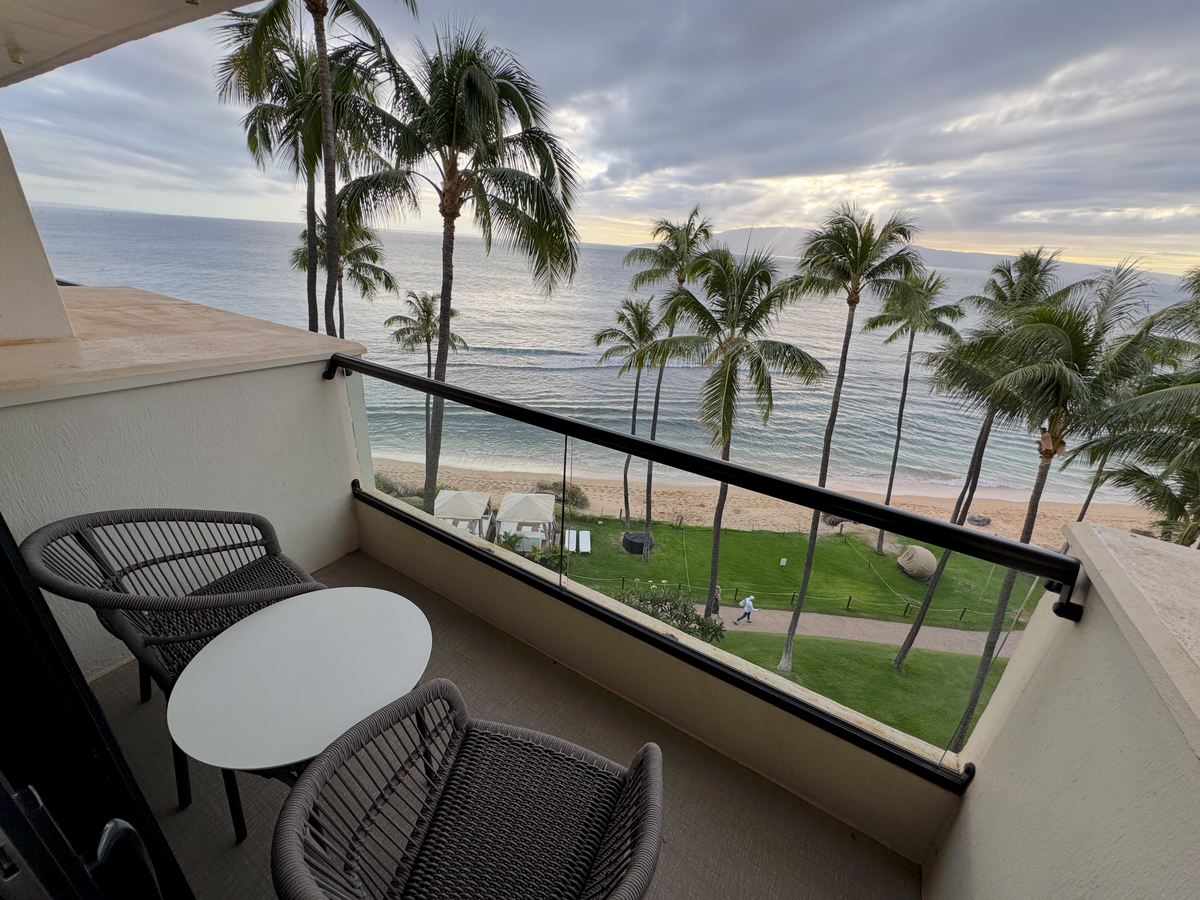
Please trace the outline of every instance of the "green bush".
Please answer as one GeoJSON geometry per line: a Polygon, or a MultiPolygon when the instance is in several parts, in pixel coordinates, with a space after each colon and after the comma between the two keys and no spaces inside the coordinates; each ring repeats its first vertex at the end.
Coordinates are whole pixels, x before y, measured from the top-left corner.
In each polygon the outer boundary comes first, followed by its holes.
{"type": "Polygon", "coordinates": [[[421,497],[423,493],[423,487],[416,485],[411,485],[395,481],[388,475],[376,472],[374,476],[376,489],[397,498],[404,498],[421,497]]]}
{"type": "Polygon", "coordinates": [[[655,585],[643,584],[635,582],[621,589],[616,596],[619,601],[670,625],[683,632],[706,642],[715,644],[725,639],[725,628],[723,623],[711,618],[707,618],[696,612],[694,604],[682,595],[679,586],[662,588],[655,585]]]}
{"type": "Polygon", "coordinates": [[[590,506],[590,502],[582,488],[574,483],[567,485],[564,500],[563,481],[538,481],[535,487],[538,492],[547,493],[552,493],[557,501],[565,504],[568,508],[585,509],[590,506]]]}

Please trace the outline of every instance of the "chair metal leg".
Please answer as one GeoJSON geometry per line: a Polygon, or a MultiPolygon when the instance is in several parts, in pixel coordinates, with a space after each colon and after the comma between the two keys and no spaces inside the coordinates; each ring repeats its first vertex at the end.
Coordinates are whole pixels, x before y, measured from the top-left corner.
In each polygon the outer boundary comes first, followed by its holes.
{"type": "Polygon", "coordinates": [[[236,844],[246,840],[247,832],[236,774],[233,770],[222,769],[222,774],[235,835],[236,844]]]}
{"type": "Polygon", "coordinates": [[[178,800],[178,807],[181,811],[191,805],[192,799],[188,758],[184,752],[172,740],[172,749],[178,800]]]}
{"type": "Polygon", "coordinates": [[[143,704],[147,702],[151,699],[152,685],[151,676],[149,670],[139,663],[138,668],[139,672],[140,700],[143,704]]]}

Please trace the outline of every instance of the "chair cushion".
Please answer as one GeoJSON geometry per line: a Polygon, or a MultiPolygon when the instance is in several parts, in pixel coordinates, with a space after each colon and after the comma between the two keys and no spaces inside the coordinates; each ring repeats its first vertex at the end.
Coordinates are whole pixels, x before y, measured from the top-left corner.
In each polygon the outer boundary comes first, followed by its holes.
{"type": "Polygon", "coordinates": [[[473,726],[465,734],[401,895],[412,900],[492,898],[539,900],[580,897],[622,787],[622,777],[551,746],[473,726]]]}

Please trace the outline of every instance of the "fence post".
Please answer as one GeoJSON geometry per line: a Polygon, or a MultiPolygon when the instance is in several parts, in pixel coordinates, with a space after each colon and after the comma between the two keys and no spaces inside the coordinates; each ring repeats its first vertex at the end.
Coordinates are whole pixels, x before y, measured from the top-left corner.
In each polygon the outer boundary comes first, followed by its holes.
{"type": "Polygon", "coordinates": [[[625,588],[625,576],[622,576],[621,583],[621,590],[623,591],[625,588]]]}
{"type": "Polygon", "coordinates": [[[849,595],[847,601],[846,608],[848,611],[851,607],[852,595],[849,595]]]}
{"type": "Polygon", "coordinates": [[[733,598],[733,605],[737,607],[737,599],[739,587],[735,587],[733,598]]]}
{"type": "Polygon", "coordinates": [[[903,613],[903,617],[907,617],[911,603],[906,602],[905,608],[903,613]]]}
{"type": "Polygon", "coordinates": [[[960,615],[959,620],[962,621],[966,611],[968,611],[964,607],[961,614],[960,612],[960,615]]]}
{"type": "Polygon", "coordinates": [[[790,602],[789,607],[794,608],[797,598],[797,592],[793,590],[790,602]]]}

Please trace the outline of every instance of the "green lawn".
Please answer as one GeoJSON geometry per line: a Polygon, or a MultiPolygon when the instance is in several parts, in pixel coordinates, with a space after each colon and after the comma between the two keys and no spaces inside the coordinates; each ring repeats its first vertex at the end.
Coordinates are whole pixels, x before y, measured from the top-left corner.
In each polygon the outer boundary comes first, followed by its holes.
{"type": "MultiPolygon", "coordinates": [[[[978,657],[918,649],[912,650],[902,672],[891,667],[896,646],[826,638],[799,636],[795,640],[793,660],[794,679],[807,688],[913,736],[946,748],[962,715],[978,665],[978,657]]],[[[747,632],[728,633],[720,648],[774,673],[782,652],[784,635],[747,632]]],[[[986,706],[1008,661],[998,658],[990,672],[974,721],[986,706]]]]}
{"type": "MultiPolygon", "coordinates": [[[[619,539],[625,529],[620,519],[570,515],[567,527],[592,531],[592,554],[569,554],[568,576],[610,595],[619,590],[622,578],[690,586],[689,596],[700,602],[707,592],[711,553],[712,527],[655,524],[655,546],[648,564],[622,550],[619,539]]],[[[906,576],[896,565],[894,555],[880,557],[862,537],[848,533],[822,538],[818,544],[806,611],[906,622],[924,597],[925,585],[906,576]]],[[[754,593],[756,607],[788,610],[801,580],[807,537],[796,533],[722,529],[720,578],[723,603],[732,605],[736,588],[738,597],[754,593]]],[[[948,564],[926,623],[932,625],[970,630],[987,630],[1005,569],[958,553],[948,564]]],[[[1019,576],[1010,605],[1010,620],[1034,582],[1033,576],[1019,576]]],[[[1034,590],[1024,622],[1041,592],[1034,590]]],[[[940,548],[929,546],[937,556],[940,548]]],[[[635,519],[632,530],[641,528],[635,519]]]]}

